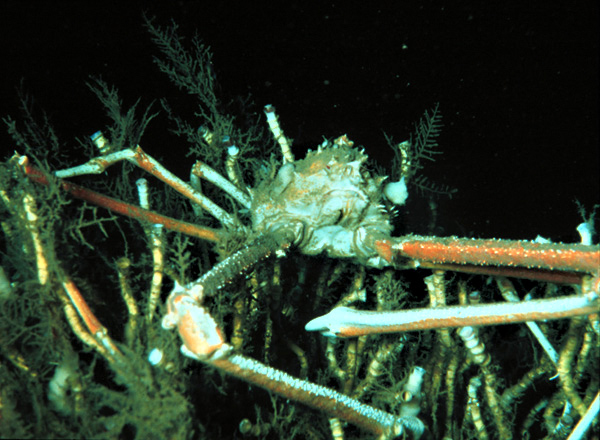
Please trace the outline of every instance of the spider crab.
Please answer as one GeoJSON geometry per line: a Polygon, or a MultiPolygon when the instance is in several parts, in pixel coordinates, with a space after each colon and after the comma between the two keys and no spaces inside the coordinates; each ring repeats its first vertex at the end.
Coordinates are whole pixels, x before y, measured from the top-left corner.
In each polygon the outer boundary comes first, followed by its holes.
{"type": "MultiPolygon", "coordinates": [[[[229,148],[228,180],[204,163],[196,162],[191,176],[212,181],[251,213],[251,226],[240,226],[223,210],[206,197],[194,186],[179,179],[139,147],[103,154],[82,165],[56,172],[59,179],[85,174],[97,174],[118,161],[128,161],[156,176],[217,218],[225,228],[241,227],[250,238],[243,247],[196,280],[185,284],[176,283],[167,300],[167,312],[162,320],[163,329],[177,328],[183,342],[181,350],[185,355],[276,393],[326,412],[336,420],[343,419],[383,438],[392,438],[408,431],[418,438],[426,428],[418,417],[424,369],[415,365],[404,387],[399,415],[373,408],[334,390],[296,378],[238,353],[226,339],[220,325],[204,305],[205,298],[218,295],[220,289],[270,254],[282,256],[288,251],[314,255],[325,253],[330,258],[349,258],[367,267],[430,268],[435,273],[425,280],[431,295],[439,299],[428,308],[378,312],[352,309],[342,305],[306,324],[306,330],[320,332],[327,336],[340,338],[418,330],[458,328],[473,363],[485,370],[489,358],[473,327],[587,316],[594,333],[598,334],[600,247],[587,244],[563,244],[500,240],[482,240],[413,236],[393,237],[389,211],[383,203],[386,186],[385,178],[371,175],[363,166],[368,157],[345,136],[323,144],[300,160],[295,160],[289,143],[279,126],[273,106],[267,106],[265,110],[270,129],[281,148],[283,161],[275,175],[251,189],[246,187],[231,165],[239,152],[234,145],[229,148]],[[480,273],[496,276],[499,287],[508,303],[445,306],[444,271],[480,273]],[[576,294],[521,302],[507,277],[525,278],[575,285],[576,294]]],[[[65,180],[60,180],[61,187],[70,194],[120,213],[211,241],[219,242],[222,231],[185,223],[151,212],[141,198],[141,208],[99,194],[65,180]]],[[[94,344],[109,357],[118,357],[118,350],[73,283],[65,278],[64,288],[88,329],[94,344]]],[[[584,418],[595,417],[598,397],[588,408],[573,389],[570,372],[563,359],[555,353],[552,357],[570,403],[584,418]]],[[[484,432],[476,391],[482,383],[474,379],[469,384],[470,414],[479,433],[484,432]]],[[[29,163],[26,157],[16,157],[19,166],[31,180],[47,184],[47,177],[29,163]]],[[[101,150],[109,142],[98,132],[93,139],[101,150]]],[[[501,438],[511,435],[503,431],[502,420],[496,420],[501,438]]],[[[483,374],[489,381],[491,372],[483,374]]]]}
{"type": "MultiPolygon", "coordinates": [[[[223,175],[199,160],[193,167],[189,183],[174,175],[133,141],[124,142],[133,112],[122,113],[116,92],[100,85],[103,93],[92,87],[118,125],[110,141],[100,131],[91,137],[100,154],[82,165],[50,172],[35,167],[27,156],[16,155],[0,172],[0,197],[5,208],[2,228],[15,253],[19,252],[27,272],[20,287],[22,295],[40,286],[43,291],[33,302],[62,307],[72,333],[102,356],[136,399],[129,407],[120,403],[130,398],[110,387],[106,401],[113,404],[115,415],[88,432],[123,435],[123,412],[144,409],[130,418],[141,438],[190,437],[198,424],[186,410],[191,394],[181,358],[165,329],[177,329],[185,356],[282,396],[290,418],[302,426],[304,438],[323,438],[323,431],[313,430],[312,412],[299,415],[291,401],[300,402],[329,415],[329,432],[336,440],[344,439],[344,421],[383,439],[404,436],[420,437],[426,429],[435,438],[488,438],[488,433],[507,440],[526,433],[532,425],[542,426],[551,438],[565,438],[577,417],[581,417],[573,438],[581,438],[598,412],[598,374],[593,364],[598,359],[600,250],[589,241],[573,244],[408,235],[393,237],[390,210],[406,198],[406,180],[391,181],[368,170],[367,155],[344,136],[324,143],[297,160],[271,105],[265,108],[268,126],[282,153],[249,188],[240,165],[247,135],[237,148],[230,139],[219,139],[206,128],[195,130],[176,118],[176,124],[194,143],[208,146],[206,151],[222,161],[221,145],[227,147],[227,159],[220,165],[223,175]],[[42,219],[49,193],[64,203],[63,192],[140,221],[142,226],[118,220],[117,235],[125,222],[135,236],[122,240],[127,245],[135,239],[152,282],[133,294],[130,261],[125,257],[103,267],[117,272],[114,290],[121,294],[128,318],[121,343],[113,340],[57,257],[56,234],[42,219]],[[202,216],[211,215],[214,227],[202,226],[204,220],[186,222],[151,211],[147,182],[137,181],[139,204],[129,204],[76,184],[72,177],[102,173],[113,164],[124,161],[144,170],[184,196],[202,216]],[[208,249],[204,242],[228,249],[216,265],[212,255],[201,264],[203,275],[191,282],[184,252],[177,251],[179,274],[166,265],[164,228],[200,239],[199,254],[208,249]],[[502,345],[497,325],[525,322],[544,352],[527,349],[528,357],[509,381],[500,375],[500,357],[513,350],[502,345]],[[291,376],[289,363],[273,369],[276,336],[294,354],[300,377],[318,376],[311,381],[291,376]],[[543,299],[521,300],[512,279],[533,279],[543,286],[543,299]],[[403,281],[414,273],[420,288],[423,278],[416,268],[433,272],[424,279],[430,306],[413,307],[424,295],[410,295],[415,285],[403,281]],[[482,288],[506,301],[491,301],[463,278],[484,274],[492,281],[482,288]],[[154,316],[163,293],[164,274],[174,280],[159,327],[154,316]],[[157,435],[147,417],[159,419],[164,413],[169,425],[157,435]],[[536,396],[553,375],[559,379],[544,396],[536,396]],[[50,187],[40,198],[31,180],[50,187]],[[182,384],[186,391],[178,394],[172,383],[182,384]],[[212,198],[200,182],[209,181],[212,198]],[[279,298],[285,290],[288,310],[279,298]],[[288,328],[299,323],[299,336],[288,328]],[[301,328],[327,336],[306,335],[301,328]],[[277,318],[282,335],[274,335],[277,318]],[[232,202],[232,214],[221,206],[232,202]],[[183,413],[168,413],[171,408],[181,408],[183,413]],[[294,308],[304,311],[297,319],[294,308]]],[[[221,136],[236,128],[219,113],[212,74],[202,69],[211,65],[209,51],[196,40],[195,57],[186,52],[174,29],[160,30],[149,22],[147,26],[168,61],[155,60],[170,79],[200,100],[200,117],[221,136]]],[[[70,389],[77,406],[86,400],[86,387],[69,385],[62,363],[49,383],[48,400],[60,401],[64,412],[70,389]]],[[[284,419],[259,420],[255,424],[244,418],[235,432],[262,437],[284,419]]],[[[6,357],[29,382],[40,382],[22,358],[10,352],[20,333],[6,344],[6,357]]],[[[48,330],[54,343],[77,359],[79,349],[68,336],[59,337],[63,322],[48,330]]],[[[13,125],[13,138],[32,149],[45,144],[35,129],[27,131],[34,141],[27,143],[13,125]]],[[[11,283],[0,269],[0,301],[10,295],[11,283]]],[[[403,158],[400,178],[410,176],[411,156],[398,146],[403,158]]],[[[206,372],[204,393],[212,406],[213,378],[206,372]]],[[[66,239],[65,261],[82,258],[66,239]]],[[[0,423],[9,414],[0,391],[0,423]]],[[[150,119],[147,114],[136,131],[141,132],[150,119]]],[[[229,403],[242,393],[237,391],[225,397],[229,403]]],[[[106,271],[98,270],[105,292],[106,271]]],[[[105,419],[102,405],[93,414],[105,419]]],[[[207,409],[207,418],[224,411],[207,409]]],[[[39,343],[22,353],[44,349],[39,343]]],[[[87,413],[78,421],[95,422],[87,413]]],[[[129,173],[122,186],[131,189],[129,173]]],[[[253,172],[265,164],[252,162],[253,172]]],[[[56,140],[51,130],[45,138],[56,140]]],[[[103,226],[95,217],[91,224],[103,226]]],[[[81,271],[96,271],[86,265],[81,271]]],[[[97,402],[97,393],[87,400],[97,402]]]]}

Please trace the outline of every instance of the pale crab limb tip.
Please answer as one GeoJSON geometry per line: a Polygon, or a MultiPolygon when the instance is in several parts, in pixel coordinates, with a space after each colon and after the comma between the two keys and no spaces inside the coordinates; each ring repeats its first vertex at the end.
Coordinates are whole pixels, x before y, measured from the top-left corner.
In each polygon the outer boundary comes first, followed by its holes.
{"type": "Polygon", "coordinates": [[[596,295],[574,295],[543,300],[535,300],[517,303],[503,303],[416,309],[387,312],[376,312],[357,310],[345,307],[337,307],[327,314],[312,320],[304,326],[307,331],[320,331],[324,336],[351,337],[377,333],[392,333],[427,329],[506,324],[538,320],[556,319],[593,314],[600,312],[600,306],[596,295]]]}
{"type": "Polygon", "coordinates": [[[344,330],[347,324],[356,325],[356,318],[358,311],[348,307],[340,306],[342,307],[336,307],[327,314],[309,321],[305,326],[305,331],[319,331],[323,336],[330,337],[339,337],[344,334],[344,330]]]}

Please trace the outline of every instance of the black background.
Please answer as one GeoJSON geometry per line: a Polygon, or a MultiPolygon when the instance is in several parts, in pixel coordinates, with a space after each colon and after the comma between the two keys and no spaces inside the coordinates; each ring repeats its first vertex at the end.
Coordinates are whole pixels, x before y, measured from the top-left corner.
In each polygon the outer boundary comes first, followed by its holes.
{"type": "MultiPolygon", "coordinates": [[[[158,24],[179,23],[180,33],[190,38],[196,33],[213,49],[216,74],[225,97],[252,94],[258,113],[266,103],[275,105],[284,129],[298,151],[345,133],[384,166],[389,166],[393,155],[384,139],[383,130],[400,142],[412,132],[412,124],[439,101],[445,124],[439,143],[445,154],[422,171],[430,180],[459,189],[452,199],[439,199],[440,234],[532,239],[538,234],[556,241],[578,241],[575,228],[581,221],[574,200],[580,200],[589,211],[599,202],[598,93],[598,1],[466,2],[447,1],[347,2],[107,2],[4,2],[0,4],[1,61],[0,114],[19,118],[16,88],[23,77],[25,88],[51,116],[61,139],[87,136],[108,123],[101,106],[84,84],[93,74],[118,87],[127,107],[141,97],[143,106],[162,96],[176,102],[181,95],[154,67],[151,56],[156,53],[143,26],[143,13],[156,18],[158,24]]],[[[185,144],[164,131],[165,122],[158,121],[152,125],[142,140],[144,149],[185,177],[192,161],[184,156],[185,144]]],[[[406,220],[416,231],[427,216],[409,204],[406,220]]],[[[2,129],[0,143],[3,159],[11,155],[15,145],[2,129]]]]}

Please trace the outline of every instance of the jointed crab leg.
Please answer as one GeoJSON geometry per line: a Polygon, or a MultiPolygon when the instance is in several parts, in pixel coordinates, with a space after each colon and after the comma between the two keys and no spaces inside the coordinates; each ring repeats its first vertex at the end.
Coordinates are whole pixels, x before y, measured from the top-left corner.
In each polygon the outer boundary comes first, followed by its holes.
{"type": "Polygon", "coordinates": [[[592,274],[598,273],[600,269],[600,247],[577,244],[547,243],[537,243],[528,241],[467,239],[452,237],[443,238],[433,237],[409,236],[377,241],[376,246],[380,255],[390,262],[399,257],[403,257],[431,263],[469,265],[511,267],[518,267],[538,269],[546,269],[554,271],[569,271],[592,274]]]}
{"type": "Polygon", "coordinates": [[[600,393],[597,393],[592,403],[578,423],[573,431],[569,437],[569,440],[578,440],[583,438],[589,428],[592,424],[594,420],[600,412],[600,393]]]}
{"type": "Polygon", "coordinates": [[[82,165],[63,170],[58,171],[54,174],[60,178],[66,178],[79,175],[88,174],[100,174],[108,167],[120,161],[125,160],[143,169],[167,184],[184,196],[200,206],[212,215],[225,226],[234,226],[234,221],[231,215],[202,194],[197,191],[165,168],[155,159],[143,151],[139,145],[135,148],[122,150],[99,157],[94,158],[82,165]]]}
{"type": "Polygon", "coordinates": [[[597,294],[575,295],[551,299],[534,300],[515,303],[502,303],[415,309],[387,312],[380,312],[357,310],[346,307],[337,307],[327,314],[312,320],[306,326],[306,331],[318,331],[327,336],[352,337],[366,335],[441,328],[505,324],[538,320],[557,319],[599,313],[600,305],[597,294]]]}
{"type": "MultiPolygon", "coordinates": [[[[133,218],[155,224],[162,224],[168,229],[183,233],[210,241],[217,242],[220,238],[220,231],[215,229],[200,226],[158,214],[152,211],[144,209],[138,206],[126,203],[91,190],[76,184],[63,180],[61,183],[61,188],[73,196],[78,198],[108,209],[114,212],[133,218]]],[[[29,164],[27,157],[23,156],[19,160],[20,165],[27,176],[34,181],[46,185],[49,183],[47,177],[38,169],[29,164]]]]}
{"type": "Polygon", "coordinates": [[[251,202],[250,197],[241,190],[235,185],[205,163],[197,160],[192,169],[192,173],[199,177],[201,177],[213,183],[225,191],[246,208],[250,208],[251,202]]]}
{"type": "Polygon", "coordinates": [[[503,277],[526,279],[557,284],[581,284],[584,274],[575,272],[563,272],[540,269],[532,269],[517,267],[480,266],[473,264],[469,265],[465,264],[443,264],[418,261],[411,261],[411,265],[419,268],[472,274],[488,276],[503,277]]]}
{"type": "Polygon", "coordinates": [[[190,285],[202,286],[203,295],[209,296],[213,295],[226,284],[262,259],[279,250],[289,246],[287,237],[279,237],[267,235],[261,235],[249,244],[245,246],[234,254],[216,265],[213,268],[190,285]]]}
{"type": "Polygon", "coordinates": [[[422,433],[424,426],[416,417],[397,417],[369,406],[335,391],[294,377],[247,357],[233,353],[233,348],[225,342],[221,331],[206,309],[200,305],[204,295],[212,295],[226,283],[250,266],[271,253],[286,246],[285,238],[277,239],[271,236],[260,236],[257,240],[222,262],[198,280],[186,286],[177,285],[167,300],[167,313],[163,319],[162,326],[168,330],[176,326],[183,341],[182,352],[188,356],[206,363],[246,381],[288,398],[295,400],[355,424],[371,432],[387,437],[400,435],[406,428],[416,433],[422,433]]]}
{"type": "Polygon", "coordinates": [[[222,334],[214,320],[207,311],[199,302],[203,295],[202,285],[196,284],[187,288],[178,285],[168,299],[168,311],[163,320],[163,327],[168,329],[177,327],[184,344],[181,349],[185,355],[210,365],[222,371],[287,398],[303,403],[309,406],[350,422],[384,438],[394,438],[403,433],[406,429],[412,431],[417,438],[424,430],[424,424],[415,417],[398,417],[367,405],[333,390],[307,381],[295,378],[282,371],[270,367],[246,356],[233,353],[233,347],[225,343],[222,334]]]}
{"type": "Polygon", "coordinates": [[[380,255],[391,263],[407,257],[413,265],[492,275],[512,276],[583,285],[587,294],[553,299],[531,301],[508,304],[504,303],[474,306],[458,306],[439,309],[420,309],[376,314],[344,308],[339,308],[308,323],[306,329],[341,336],[353,336],[372,333],[405,331],[434,328],[487,325],[561,318],[573,316],[597,314],[600,310],[598,301],[600,278],[600,246],[555,243],[547,244],[509,240],[488,240],[408,236],[375,241],[375,247],[380,255]]]}
{"type": "Polygon", "coordinates": [[[360,402],[332,389],[293,377],[286,373],[268,366],[250,358],[240,355],[234,354],[221,359],[212,360],[208,359],[203,361],[220,370],[289,399],[297,401],[306,405],[347,421],[375,434],[385,436],[384,438],[395,438],[407,430],[415,432],[416,437],[425,430],[421,421],[415,417],[398,417],[360,402]]]}

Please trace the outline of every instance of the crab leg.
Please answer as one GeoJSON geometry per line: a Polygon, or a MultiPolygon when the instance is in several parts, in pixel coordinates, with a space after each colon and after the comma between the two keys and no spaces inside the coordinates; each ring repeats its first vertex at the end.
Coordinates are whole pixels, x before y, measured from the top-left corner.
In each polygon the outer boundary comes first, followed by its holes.
{"type": "Polygon", "coordinates": [[[353,337],[371,334],[394,333],[399,332],[440,328],[504,324],[551,319],[557,319],[599,313],[600,307],[597,294],[590,293],[586,295],[575,295],[549,299],[534,300],[516,303],[503,303],[416,309],[386,312],[357,310],[346,307],[337,307],[327,314],[312,320],[305,327],[307,331],[318,331],[326,336],[345,337],[353,337]]]}
{"type": "MultiPolygon", "coordinates": [[[[548,243],[537,243],[528,241],[468,239],[452,237],[445,238],[414,236],[408,236],[375,241],[375,247],[380,255],[390,263],[402,257],[412,259],[419,263],[442,265],[452,265],[453,269],[460,271],[463,265],[467,271],[474,266],[496,266],[503,269],[507,268],[506,276],[525,276],[523,272],[516,272],[515,268],[537,269],[557,271],[597,274],[600,270],[600,247],[577,244],[548,243]]],[[[486,267],[486,273],[490,273],[486,267]]]]}
{"type": "Polygon", "coordinates": [[[590,427],[600,411],[600,393],[597,393],[593,401],[570,435],[568,440],[578,440],[583,438],[587,431],[590,427]]]}
{"type": "Polygon", "coordinates": [[[155,159],[143,151],[139,145],[135,148],[122,150],[99,157],[93,158],[84,164],[63,170],[58,171],[54,174],[60,178],[65,178],[87,174],[100,174],[108,167],[118,162],[125,160],[143,169],[168,185],[184,196],[200,206],[212,215],[223,224],[227,226],[233,226],[234,222],[232,216],[219,206],[187,184],[165,168],[155,159]]]}
{"type": "Polygon", "coordinates": [[[169,329],[176,326],[183,341],[181,349],[182,353],[192,358],[205,363],[245,381],[261,387],[286,398],[294,400],[327,413],[331,416],[343,419],[383,438],[394,438],[407,430],[413,431],[416,439],[424,430],[424,424],[416,417],[399,417],[369,406],[336,391],[295,377],[245,356],[233,353],[233,347],[225,343],[223,335],[213,318],[204,307],[200,306],[198,300],[204,295],[197,285],[189,289],[178,285],[168,300],[168,311],[163,320],[163,327],[169,329]]]}
{"type": "MultiPolygon", "coordinates": [[[[200,226],[158,214],[154,212],[104,195],[68,181],[61,180],[60,184],[63,190],[75,197],[105,208],[117,213],[142,221],[146,221],[155,224],[162,224],[168,229],[206,240],[215,242],[219,241],[221,235],[219,230],[200,226]]],[[[25,174],[32,180],[38,183],[45,185],[49,184],[47,177],[38,169],[30,165],[26,156],[19,158],[19,162],[25,174]]]]}
{"type": "Polygon", "coordinates": [[[334,390],[303,380],[294,377],[282,371],[272,368],[253,359],[241,355],[233,354],[225,358],[213,360],[204,360],[209,364],[240,379],[261,387],[286,398],[294,400],[316,409],[327,413],[331,416],[343,419],[377,435],[383,435],[387,437],[396,438],[408,429],[417,433],[424,431],[424,425],[415,417],[398,417],[360,402],[334,390]]]}
{"type": "Polygon", "coordinates": [[[194,282],[184,286],[176,284],[167,301],[167,312],[162,321],[163,328],[168,329],[177,328],[183,342],[181,349],[182,353],[194,359],[201,361],[241,379],[290,399],[296,400],[309,406],[326,412],[332,416],[346,420],[376,434],[395,437],[408,429],[418,434],[423,432],[424,427],[421,421],[415,417],[398,417],[374,408],[328,388],[295,378],[282,371],[272,368],[253,359],[233,353],[233,347],[226,343],[221,331],[207,309],[200,305],[204,296],[214,295],[221,287],[252,265],[273,252],[286,246],[285,239],[269,236],[261,236],[256,240],[217,265],[211,270],[194,282]]]}
{"type": "Polygon", "coordinates": [[[246,208],[250,208],[251,200],[249,196],[228,180],[212,168],[203,162],[197,160],[192,169],[192,173],[209,181],[222,189],[230,195],[237,201],[246,208]]]}

